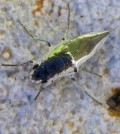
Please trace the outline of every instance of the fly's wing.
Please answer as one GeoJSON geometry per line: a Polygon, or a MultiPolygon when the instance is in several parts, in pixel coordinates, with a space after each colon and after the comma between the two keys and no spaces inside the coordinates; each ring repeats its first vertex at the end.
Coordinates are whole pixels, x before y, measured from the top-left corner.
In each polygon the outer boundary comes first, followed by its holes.
{"type": "Polygon", "coordinates": [[[66,51],[71,53],[71,54],[74,58],[76,61],[85,56],[90,54],[100,41],[109,34],[108,31],[104,31],[106,32],[94,33],[86,34],[77,38],[72,40],[72,41],[67,44],[65,44],[69,47],[65,49],[67,50],[66,51]]]}
{"type": "Polygon", "coordinates": [[[76,38],[68,42],[66,42],[62,44],[61,44],[56,48],[52,51],[48,57],[51,57],[60,52],[64,52],[68,53],[67,52],[71,53],[71,54],[76,61],[85,56],[90,54],[97,44],[98,43],[105,37],[110,33],[107,31],[102,31],[104,32],[92,33],[86,34],[76,38]]]}

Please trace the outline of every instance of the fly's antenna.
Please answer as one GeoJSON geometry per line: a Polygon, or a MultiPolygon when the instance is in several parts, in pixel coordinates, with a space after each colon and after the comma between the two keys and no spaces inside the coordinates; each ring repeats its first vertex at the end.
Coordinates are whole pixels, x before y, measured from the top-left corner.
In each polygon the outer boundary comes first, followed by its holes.
{"type": "Polygon", "coordinates": [[[1,66],[13,66],[13,67],[17,66],[21,66],[28,63],[33,63],[33,61],[31,60],[28,61],[23,63],[17,64],[1,64],[1,66]]]}
{"type": "Polygon", "coordinates": [[[29,31],[27,29],[20,20],[17,20],[17,21],[23,28],[27,34],[35,40],[42,41],[42,42],[46,42],[47,43],[50,48],[51,46],[51,45],[49,41],[42,39],[34,35],[29,31]]]}
{"type": "Polygon", "coordinates": [[[67,22],[67,26],[66,30],[64,34],[64,36],[62,40],[65,40],[66,38],[66,36],[69,30],[70,24],[70,9],[69,4],[67,4],[68,12],[67,22]]]}

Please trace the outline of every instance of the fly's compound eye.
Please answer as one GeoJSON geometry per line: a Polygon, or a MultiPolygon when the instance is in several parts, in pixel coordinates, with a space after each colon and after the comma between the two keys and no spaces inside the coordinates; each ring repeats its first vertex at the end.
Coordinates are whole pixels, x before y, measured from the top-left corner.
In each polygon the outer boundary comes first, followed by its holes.
{"type": "Polygon", "coordinates": [[[39,68],[39,64],[35,64],[33,67],[33,70],[37,68],[38,66],[39,68]]]}

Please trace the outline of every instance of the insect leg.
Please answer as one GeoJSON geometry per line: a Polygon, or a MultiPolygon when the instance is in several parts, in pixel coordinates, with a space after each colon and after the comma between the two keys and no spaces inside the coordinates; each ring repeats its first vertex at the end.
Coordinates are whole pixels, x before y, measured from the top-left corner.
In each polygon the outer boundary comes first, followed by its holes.
{"type": "Polygon", "coordinates": [[[102,76],[94,72],[87,69],[83,67],[83,65],[82,63],[80,67],[79,67],[78,63],[79,65],[79,63],[73,60],[72,59],[73,69],[74,67],[74,72],[76,72],[77,73],[79,69],[80,68],[80,70],[85,71],[92,74],[97,76],[101,78],[102,76]]]}
{"type": "Polygon", "coordinates": [[[77,74],[78,70],[78,67],[76,62],[72,56],[73,60],[72,58],[72,66],[74,70],[74,72],[76,72],[77,74]]]}
{"type": "Polygon", "coordinates": [[[28,63],[33,63],[33,61],[31,60],[28,61],[23,63],[17,64],[1,64],[1,66],[21,66],[28,63]]]}
{"type": "MultiPolygon", "coordinates": [[[[84,85],[84,89],[81,90],[86,93],[91,99],[97,103],[102,106],[103,104],[96,99],[89,93],[86,91],[86,87],[84,85]]],[[[72,77],[71,80],[75,82],[76,80],[76,78],[72,77]]],[[[76,83],[79,87],[79,83],[76,82],[76,83]]]]}
{"type": "Polygon", "coordinates": [[[103,104],[97,100],[93,97],[85,90],[85,93],[92,99],[97,103],[102,106],[103,104]]]}
{"type": "Polygon", "coordinates": [[[87,69],[83,67],[80,68],[80,69],[87,72],[97,76],[101,78],[102,76],[98,74],[87,69]]]}
{"type": "Polygon", "coordinates": [[[74,72],[78,72],[78,71],[77,67],[74,67],[74,72]]]}
{"type": "Polygon", "coordinates": [[[70,9],[69,4],[67,5],[68,9],[68,13],[67,24],[67,28],[64,34],[64,37],[61,39],[64,40],[66,39],[66,36],[69,30],[70,20],[70,9]]]}
{"type": "Polygon", "coordinates": [[[43,89],[43,87],[41,88],[40,89],[35,98],[36,101],[38,97],[43,89]]]}
{"type": "Polygon", "coordinates": [[[50,48],[51,46],[51,45],[49,41],[42,39],[34,35],[29,31],[27,30],[25,26],[24,26],[20,20],[17,20],[22,27],[23,27],[27,34],[33,38],[35,40],[42,41],[47,43],[50,48]]]}

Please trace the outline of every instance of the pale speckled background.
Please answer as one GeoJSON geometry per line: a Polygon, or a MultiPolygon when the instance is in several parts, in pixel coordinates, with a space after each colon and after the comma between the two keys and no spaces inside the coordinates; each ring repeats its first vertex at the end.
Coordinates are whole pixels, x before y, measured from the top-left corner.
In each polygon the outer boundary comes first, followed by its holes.
{"type": "Polygon", "coordinates": [[[97,54],[92,57],[84,66],[88,69],[102,75],[101,79],[96,76],[90,74],[82,71],[76,76],[77,80],[72,82],[68,77],[58,80],[44,90],[37,101],[35,103],[33,100],[39,89],[39,85],[31,83],[28,77],[32,68],[31,64],[21,67],[0,67],[0,134],[60,134],[120,134],[120,117],[109,115],[107,107],[103,107],[97,104],[89,97],[80,90],[86,86],[88,91],[98,100],[104,104],[106,104],[106,100],[112,95],[112,88],[120,88],[120,14],[120,1],[116,0],[74,0],[67,1],[59,0],[37,0],[39,1],[31,0],[22,1],[9,0],[11,1],[1,0],[0,3],[0,63],[20,63],[32,58],[39,57],[40,62],[43,56],[45,56],[49,50],[45,43],[35,41],[30,38],[16,21],[17,19],[21,20],[24,25],[35,34],[40,36],[41,38],[49,40],[54,45],[59,44],[64,33],[67,23],[67,8],[66,3],[70,3],[71,14],[70,29],[66,39],[71,39],[84,33],[101,31],[105,30],[109,30],[110,34],[106,41],[97,54]]]}

